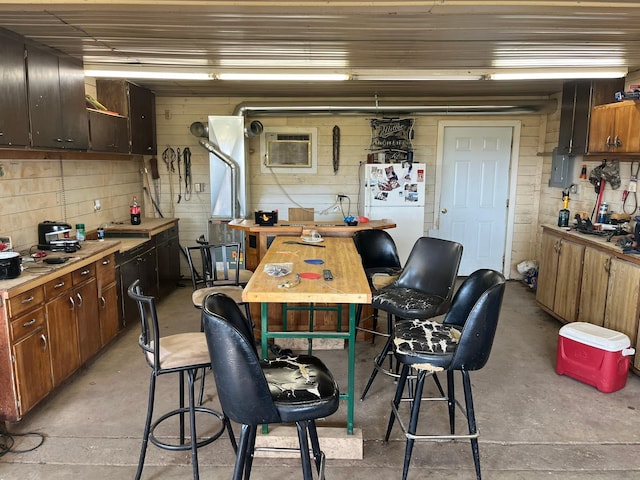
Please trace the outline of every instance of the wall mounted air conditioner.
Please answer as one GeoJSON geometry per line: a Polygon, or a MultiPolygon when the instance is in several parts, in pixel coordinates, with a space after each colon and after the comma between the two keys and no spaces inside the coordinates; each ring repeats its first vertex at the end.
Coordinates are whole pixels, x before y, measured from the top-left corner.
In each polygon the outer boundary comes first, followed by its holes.
{"type": "Polygon", "coordinates": [[[317,173],[317,129],[312,127],[265,127],[261,135],[261,168],[263,172],[273,171],[279,173],[317,173]]]}

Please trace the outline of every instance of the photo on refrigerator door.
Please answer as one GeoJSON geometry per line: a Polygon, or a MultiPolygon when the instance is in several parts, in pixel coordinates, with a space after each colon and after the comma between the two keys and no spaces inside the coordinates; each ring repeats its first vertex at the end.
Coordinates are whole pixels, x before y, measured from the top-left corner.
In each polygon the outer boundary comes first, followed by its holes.
{"type": "Polygon", "coordinates": [[[418,185],[415,183],[406,183],[404,187],[404,197],[406,202],[416,202],[419,200],[418,191],[418,185]]]}

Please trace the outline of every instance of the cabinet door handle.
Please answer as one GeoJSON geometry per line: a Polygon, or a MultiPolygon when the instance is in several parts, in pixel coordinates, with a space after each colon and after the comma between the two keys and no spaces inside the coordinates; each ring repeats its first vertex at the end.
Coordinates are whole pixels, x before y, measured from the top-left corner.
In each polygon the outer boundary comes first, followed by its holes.
{"type": "Polygon", "coordinates": [[[31,303],[34,299],[34,297],[32,296],[29,297],[21,301],[22,305],[23,304],[31,303]]]}
{"type": "Polygon", "coordinates": [[[61,287],[65,286],[65,282],[63,281],[55,285],[54,286],[55,289],[61,288],[61,287]]]}
{"type": "Polygon", "coordinates": [[[615,136],[614,141],[614,146],[617,147],[621,147],[622,145],[622,143],[618,136],[615,136]]]}
{"type": "Polygon", "coordinates": [[[85,276],[91,273],[90,269],[86,269],[88,270],[83,270],[80,274],[83,276],[85,276]]]}
{"type": "Polygon", "coordinates": [[[70,303],[71,303],[71,307],[70,310],[74,310],[75,306],[75,303],[73,297],[69,297],[70,303]]]}
{"type": "Polygon", "coordinates": [[[42,343],[42,350],[45,351],[47,350],[48,346],[48,344],[46,336],[43,334],[42,333],[40,339],[42,343]]]}
{"type": "Polygon", "coordinates": [[[82,307],[83,301],[82,297],[79,292],[78,294],[77,292],[76,296],[78,299],[78,308],[82,307]]]}
{"type": "Polygon", "coordinates": [[[105,266],[110,264],[112,262],[109,260],[103,260],[102,263],[102,265],[106,265],[105,266]]]}
{"type": "Polygon", "coordinates": [[[106,309],[106,300],[103,295],[102,297],[101,295],[100,299],[100,303],[101,302],[103,310],[105,307],[106,309]]]}
{"type": "Polygon", "coordinates": [[[34,324],[35,324],[36,320],[35,318],[31,319],[31,320],[24,323],[23,322],[23,327],[26,328],[34,324]]]}

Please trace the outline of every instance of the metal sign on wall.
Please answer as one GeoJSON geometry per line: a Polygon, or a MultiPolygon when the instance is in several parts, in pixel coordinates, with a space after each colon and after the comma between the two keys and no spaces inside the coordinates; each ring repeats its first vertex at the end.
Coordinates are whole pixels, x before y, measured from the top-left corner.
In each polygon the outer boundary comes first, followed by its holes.
{"type": "Polygon", "coordinates": [[[413,134],[414,118],[384,118],[382,119],[371,119],[370,122],[372,133],[371,144],[369,150],[378,154],[378,162],[391,163],[396,163],[413,160],[413,146],[412,142],[413,134]]]}

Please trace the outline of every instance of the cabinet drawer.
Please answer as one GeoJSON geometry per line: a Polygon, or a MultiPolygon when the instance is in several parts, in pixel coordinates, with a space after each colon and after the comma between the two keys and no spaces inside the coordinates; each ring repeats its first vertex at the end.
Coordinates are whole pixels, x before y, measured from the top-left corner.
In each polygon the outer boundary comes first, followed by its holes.
{"type": "Polygon", "coordinates": [[[115,257],[114,253],[104,257],[96,262],[96,274],[98,282],[99,287],[115,282],[116,278],[115,267],[115,257]]]}
{"type": "Polygon", "coordinates": [[[71,272],[48,282],[44,285],[45,293],[47,300],[51,299],[72,288],[72,277],[71,272]]]}
{"type": "Polygon", "coordinates": [[[95,264],[91,264],[76,270],[72,272],[73,280],[73,285],[77,285],[87,280],[92,277],[95,277],[95,264]]]}
{"type": "Polygon", "coordinates": [[[15,317],[32,308],[43,303],[44,297],[44,287],[37,287],[14,297],[10,298],[8,302],[9,306],[9,317],[15,317]]]}
{"type": "Polygon", "coordinates": [[[15,342],[39,328],[43,325],[45,321],[44,308],[40,308],[28,314],[26,314],[12,321],[10,325],[11,339],[12,343],[15,342]]]}
{"type": "Polygon", "coordinates": [[[172,238],[174,238],[178,236],[178,226],[174,224],[173,226],[161,232],[156,235],[156,240],[158,244],[163,243],[167,241],[172,238]]]}

